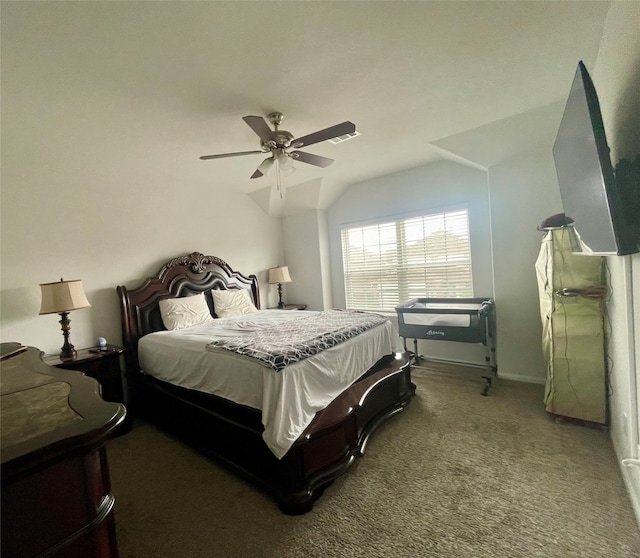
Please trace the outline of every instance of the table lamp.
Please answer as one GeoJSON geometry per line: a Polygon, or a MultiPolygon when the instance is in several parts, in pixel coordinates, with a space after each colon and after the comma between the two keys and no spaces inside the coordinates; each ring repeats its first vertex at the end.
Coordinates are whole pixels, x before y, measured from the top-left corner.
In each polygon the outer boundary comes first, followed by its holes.
{"type": "Polygon", "coordinates": [[[268,284],[278,284],[279,303],[277,307],[281,310],[285,306],[282,300],[282,284],[292,282],[287,265],[268,269],[268,284]]]}
{"type": "Polygon", "coordinates": [[[60,322],[64,340],[64,344],[59,355],[61,360],[72,360],[76,358],[77,354],[75,348],[69,341],[70,333],[70,322],[68,315],[70,311],[86,308],[91,306],[86,297],[83,288],[81,280],[75,280],[65,281],[61,278],[59,282],[40,284],[42,298],[41,302],[40,315],[56,313],[60,314],[61,318],[60,322]]]}

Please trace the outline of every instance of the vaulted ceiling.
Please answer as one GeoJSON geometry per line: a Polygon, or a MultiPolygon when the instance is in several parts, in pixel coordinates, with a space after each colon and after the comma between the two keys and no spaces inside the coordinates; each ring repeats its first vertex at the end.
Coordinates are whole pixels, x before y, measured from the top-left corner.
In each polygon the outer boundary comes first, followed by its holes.
{"type": "Polygon", "coordinates": [[[51,54],[51,91],[72,86],[92,102],[85,115],[81,101],[69,105],[69,117],[94,119],[98,136],[102,119],[118,119],[123,138],[108,140],[126,142],[132,165],[152,165],[176,176],[176,180],[232,189],[252,196],[268,213],[278,215],[299,207],[326,208],[350,184],[446,158],[485,168],[541,137],[554,136],[578,59],[590,66],[594,62],[610,2],[483,2],[398,2],[348,1],[215,2],[63,2],[49,8],[42,6],[41,34],[30,17],[29,28],[10,31],[15,41],[25,32],[24,56],[51,54]],[[282,127],[297,137],[350,119],[362,135],[337,145],[325,141],[304,150],[336,160],[325,170],[298,162],[294,174],[285,178],[286,197],[279,201],[273,190],[274,176],[249,178],[264,157],[260,154],[208,161],[198,160],[201,155],[259,149],[259,139],[241,118],[246,115],[266,116],[273,111],[285,113],[282,127]]]}

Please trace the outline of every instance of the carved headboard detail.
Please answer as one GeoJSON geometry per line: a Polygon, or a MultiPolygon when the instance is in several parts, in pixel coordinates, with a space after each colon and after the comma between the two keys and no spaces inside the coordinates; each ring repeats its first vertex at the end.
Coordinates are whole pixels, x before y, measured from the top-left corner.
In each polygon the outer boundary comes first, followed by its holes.
{"type": "Polygon", "coordinates": [[[171,260],[165,264],[164,268],[170,268],[178,266],[188,266],[193,273],[203,273],[206,269],[206,264],[214,264],[220,267],[224,267],[229,268],[228,264],[219,258],[214,256],[206,256],[198,252],[194,252],[185,256],[180,256],[171,260]]]}

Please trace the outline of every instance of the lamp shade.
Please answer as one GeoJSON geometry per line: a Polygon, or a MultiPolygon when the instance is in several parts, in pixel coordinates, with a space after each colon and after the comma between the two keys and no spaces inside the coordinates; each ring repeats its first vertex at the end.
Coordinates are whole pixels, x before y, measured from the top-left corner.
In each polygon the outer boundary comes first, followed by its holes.
{"type": "Polygon", "coordinates": [[[42,297],[39,315],[66,312],[86,308],[91,306],[84,292],[81,280],[73,280],[65,281],[61,279],[59,282],[40,284],[42,297]]]}
{"type": "Polygon", "coordinates": [[[287,265],[268,269],[268,284],[279,284],[292,282],[287,265]]]}

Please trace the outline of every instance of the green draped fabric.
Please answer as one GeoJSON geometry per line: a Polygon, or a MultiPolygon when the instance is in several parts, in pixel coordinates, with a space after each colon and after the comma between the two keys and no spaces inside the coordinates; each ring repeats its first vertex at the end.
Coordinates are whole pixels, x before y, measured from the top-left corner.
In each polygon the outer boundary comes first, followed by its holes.
{"type": "Polygon", "coordinates": [[[571,254],[570,229],[559,228],[547,231],[543,239],[536,266],[540,299],[540,309],[543,329],[542,344],[547,364],[547,375],[544,402],[547,411],[556,415],[603,424],[607,424],[607,407],[604,320],[604,298],[603,279],[603,258],[599,256],[582,256],[571,254]],[[557,292],[563,289],[573,289],[583,291],[575,296],[562,296],[557,292]]]}

